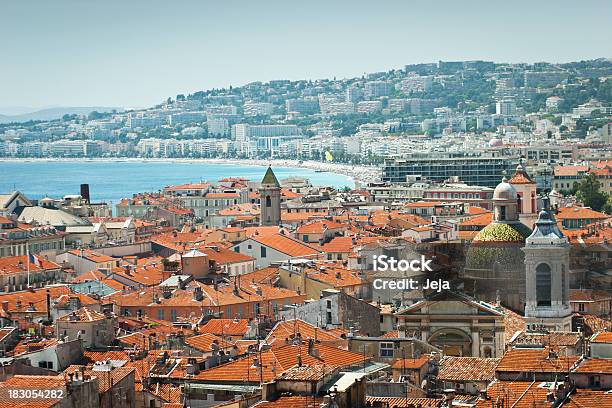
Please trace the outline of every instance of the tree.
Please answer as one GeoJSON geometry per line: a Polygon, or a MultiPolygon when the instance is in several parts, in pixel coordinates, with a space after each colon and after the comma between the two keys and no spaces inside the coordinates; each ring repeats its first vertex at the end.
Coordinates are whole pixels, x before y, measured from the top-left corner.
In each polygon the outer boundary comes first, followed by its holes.
{"type": "Polygon", "coordinates": [[[597,211],[601,211],[604,206],[607,202],[609,198],[607,194],[599,189],[601,186],[595,175],[591,173],[580,181],[576,188],[576,196],[587,206],[597,211]]]}
{"type": "Polygon", "coordinates": [[[612,196],[608,195],[608,198],[602,209],[602,211],[606,213],[607,214],[612,214],[612,196]]]}
{"type": "Polygon", "coordinates": [[[102,118],[104,115],[101,113],[97,111],[91,111],[88,116],[88,120],[96,120],[102,118]]]}

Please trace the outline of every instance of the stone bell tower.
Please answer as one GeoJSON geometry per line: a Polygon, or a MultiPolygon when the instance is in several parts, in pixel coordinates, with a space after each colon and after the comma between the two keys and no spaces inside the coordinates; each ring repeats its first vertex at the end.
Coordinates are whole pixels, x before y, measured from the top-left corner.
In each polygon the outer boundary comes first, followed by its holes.
{"type": "Polygon", "coordinates": [[[280,184],[270,166],[269,166],[263,178],[259,189],[260,197],[260,225],[267,226],[280,225],[281,221],[281,189],[280,184]]]}
{"type": "Polygon", "coordinates": [[[532,234],[527,238],[523,250],[525,254],[526,280],[526,291],[525,322],[528,330],[571,331],[571,318],[572,312],[569,300],[569,265],[570,245],[567,238],[560,231],[552,214],[547,208],[540,212],[532,234]]]}

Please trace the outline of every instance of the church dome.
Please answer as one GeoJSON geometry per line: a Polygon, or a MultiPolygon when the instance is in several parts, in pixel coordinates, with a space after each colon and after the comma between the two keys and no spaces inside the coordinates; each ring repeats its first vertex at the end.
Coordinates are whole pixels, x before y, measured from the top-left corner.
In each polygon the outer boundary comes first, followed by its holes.
{"type": "Polygon", "coordinates": [[[493,222],[481,230],[474,238],[472,242],[477,243],[524,243],[526,238],[533,232],[525,225],[519,222],[509,223],[493,222]]]}
{"type": "Polygon", "coordinates": [[[518,195],[516,190],[511,184],[507,182],[505,178],[504,178],[501,183],[496,186],[493,193],[493,200],[518,200],[518,195]]]}

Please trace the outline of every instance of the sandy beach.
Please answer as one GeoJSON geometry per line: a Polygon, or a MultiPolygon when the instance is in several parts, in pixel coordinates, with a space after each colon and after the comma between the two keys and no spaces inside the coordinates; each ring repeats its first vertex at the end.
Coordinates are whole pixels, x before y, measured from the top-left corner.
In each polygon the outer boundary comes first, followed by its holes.
{"type": "Polygon", "coordinates": [[[349,177],[354,181],[358,181],[363,183],[375,180],[380,177],[380,168],[375,166],[367,166],[346,164],[342,163],[294,160],[284,159],[276,159],[258,160],[254,159],[194,158],[122,158],[119,157],[115,158],[1,158],[0,162],[59,162],[63,161],[80,162],[160,162],[193,163],[228,164],[234,165],[271,166],[303,168],[314,170],[318,172],[326,172],[344,175],[349,177]]]}

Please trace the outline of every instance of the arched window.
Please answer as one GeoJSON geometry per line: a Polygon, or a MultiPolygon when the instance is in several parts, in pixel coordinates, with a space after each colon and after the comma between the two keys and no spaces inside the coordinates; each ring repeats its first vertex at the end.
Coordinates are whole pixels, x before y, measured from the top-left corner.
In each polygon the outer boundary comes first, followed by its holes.
{"type": "Polygon", "coordinates": [[[549,265],[545,263],[541,263],[536,268],[536,298],[538,306],[551,306],[551,269],[549,265]]]}
{"type": "Polygon", "coordinates": [[[265,205],[266,207],[270,207],[272,206],[271,202],[271,198],[268,194],[266,197],[265,205]]]}

